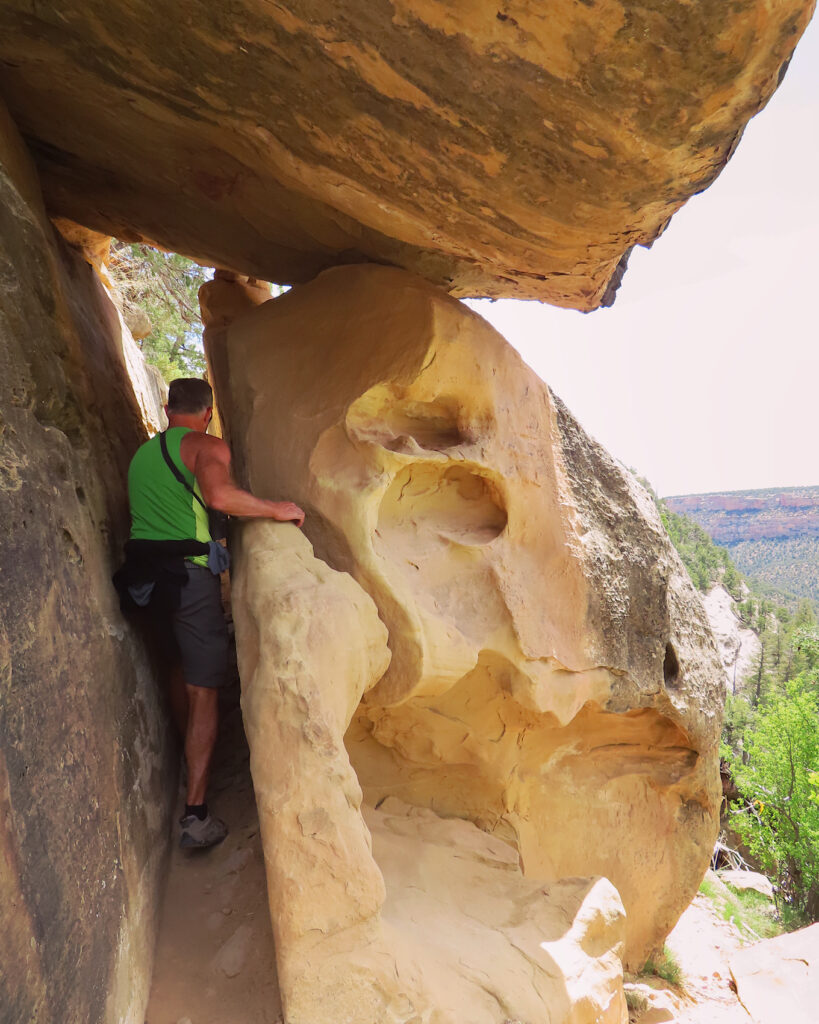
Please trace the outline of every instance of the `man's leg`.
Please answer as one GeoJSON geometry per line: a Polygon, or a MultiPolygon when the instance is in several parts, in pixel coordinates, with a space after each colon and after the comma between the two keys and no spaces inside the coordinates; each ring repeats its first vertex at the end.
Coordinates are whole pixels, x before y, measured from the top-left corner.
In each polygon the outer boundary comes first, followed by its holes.
{"type": "Polygon", "coordinates": [[[171,667],[169,675],[169,699],[172,717],[180,737],[184,742],[187,734],[188,714],[188,702],[187,687],[181,664],[177,659],[171,667]]]}
{"type": "Polygon", "coordinates": [[[187,767],[187,792],[186,801],[188,805],[201,805],[205,803],[210,763],[218,734],[218,689],[186,685],[188,711],[185,738],[185,755],[187,767]]]}
{"type": "Polygon", "coordinates": [[[184,736],[187,782],[186,810],[180,821],[182,828],[180,843],[183,847],[206,847],[222,841],[228,832],[225,823],[208,812],[206,797],[210,764],[218,733],[218,691],[225,681],[227,669],[228,640],[218,578],[207,569],[188,567],[188,581],[181,591],[179,605],[173,616],[174,633],[181,657],[181,680],[184,684],[184,697],[187,707],[184,736]]]}

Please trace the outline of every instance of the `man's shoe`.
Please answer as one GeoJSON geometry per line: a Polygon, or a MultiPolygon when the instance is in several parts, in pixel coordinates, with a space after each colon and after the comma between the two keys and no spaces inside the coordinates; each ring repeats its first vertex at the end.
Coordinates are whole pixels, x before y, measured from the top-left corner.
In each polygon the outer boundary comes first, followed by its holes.
{"type": "Polygon", "coordinates": [[[228,834],[228,828],[222,820],[209,814],[202,820],[191,814],[180,818],[181,829],[180,848],[205,848],[220,844],[228,834]]]}

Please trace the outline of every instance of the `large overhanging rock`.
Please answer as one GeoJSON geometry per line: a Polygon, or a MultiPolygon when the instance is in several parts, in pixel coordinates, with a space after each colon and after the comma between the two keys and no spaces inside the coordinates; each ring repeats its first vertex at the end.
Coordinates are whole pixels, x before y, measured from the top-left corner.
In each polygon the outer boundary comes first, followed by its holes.
{"type": "Polygon", "coordinates": [[[628,249],[651,242],[686,198],[709,185],[727,161],[747,121],[770,97],[812,10],[807,0],[705,0],[461,1],[385,0],[209,3],[199,0],[158,8],[148,0],[67,0],[55,5],[6,0],[0,9],[0,88],[35,153],[51,211],[119,237],[147,239],[208,262],[280,282],[306,281],[330,265],[368,260],[405,266],[458,295],[523,296],[586,310],[611,300],[628,249]]]}
{"type": "MultiPolygon", "coordinates": [[[[306,530],[320,559],[352,575],[373,600],[389,633],[390,667],[374,685],[358,672],[359,694],[371,685],[346,732],[349,755],[370,806],[390,798],[470,821],[516,848],[526,875],[536,880],[603,875],[616,885],[626,909],[627,959],[636,966],[667,934],[699,885],[715,840],[720,790],[716,765],[723,677],[702,607],[645,491],[595,444],[500,336],[460,303],[406,272],[373,266],[329,270],[315,281],[259,306],[259,289],[221,279],[203,287],[207,349],[240,472],[256,494],[297,500],[307,508],[306,530]]],[[[275,629],[258,598],[236,602],[236,615],[257,622],[244,636],[275,629]]],[[[338,648],[339,674],[344,677],[343,635],[354,643],[354,629],[342,629],[325,641],[338,648]]],[[[308,641],[321,645],[323,616],[308,641]]],[[[327,672],[325,686],[350,688],[327,672]]]]}

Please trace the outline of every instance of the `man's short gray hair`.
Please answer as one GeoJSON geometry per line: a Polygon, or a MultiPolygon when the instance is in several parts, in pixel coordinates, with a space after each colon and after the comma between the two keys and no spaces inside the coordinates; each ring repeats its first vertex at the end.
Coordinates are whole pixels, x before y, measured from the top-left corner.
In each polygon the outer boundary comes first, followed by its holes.
{"type": "Polygon", "coordinates": [[[170,382],[168,397],[168,409],[169,413],[186,414],[196,414],[202,412],[213,405],[213,395],[212,390],[208,382],[199,378],[180,378],[170,382]]]}

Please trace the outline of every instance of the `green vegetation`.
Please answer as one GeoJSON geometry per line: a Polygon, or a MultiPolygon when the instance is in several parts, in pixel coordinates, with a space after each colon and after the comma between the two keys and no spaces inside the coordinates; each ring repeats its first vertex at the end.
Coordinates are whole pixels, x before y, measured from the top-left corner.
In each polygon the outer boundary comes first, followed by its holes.
{"type": "Polygon", "coordinates": [[[632,470],[639,481],[650,493],[656,505],[665,529],[685,566],[694,585],[700,592],[705,592],[718,583],[724,586],[735,600],[741,600],[743,593],[743,578],[725,549],[715,544],[706,531],[689,517],[673,512],[663,500],[659,498],[649,482],[632,470]]]}
{"type": "Polygon", "coordinates": [[[742,737],[745,756],[733,763],[735,782],[749,803],[732,814],[732,825],[764,869],[776,882],[781,900],[796,917],[812,921],[819,920],[819,802],[817,796],[816,776],[819,765],[819,690],[816,667],[787,681],[781,689],[772,690],[758,707],[751,726],[742,737]]]}
{"type": "Polygon", "coordinates": [[[641,974],[659,977],[671,985],[680,988],[683,983],[683,972],[674,954],[668,946],[664,946],[662,953],[649,958],[642,969],[641,974]]]}
{"type": "Polygon", "coordinates": [[[780,934],[785,930],[769,899],[761,893],[751,890],[739,891],[726,884],[725,890],[705,878],[698,890],[711,901],[716,911],[722,919],[734,924],[743,936],[753,941],[762,938],[770,938],[780,934]]]}
{"type": "Polygon", "coordinates": [[[664,525],[694,584],[701,591],[706,591],[716,583],[721,583],[737,601],[741,598],[742,577],[734,565],[727,550],[716,545],[704,529],[689,518],[673,512],[660,500],[655,499],[664,525]]]}
{"type": "Polygon", "coordinates": [[[202,376],[206,370],[202,342],[202,329],[198,301],[198,289],[209,278],[204,268],[180,255],[160,251],[146,245],[113,242],[109,270],[127,305],[145,311],[151,322],[151,333],[138,343],[146,361],[156,366],[168,381],[181,376],[202,376]]]}
{"type": "Polygon", "coordinates": [[[791,595],[798,595],[819,603],[819,536],[798,536],[779,539],[747,540],[730,545],[728,551],[739,570],[753,578],[760,592],[768,591],[769,595],[780,603],[792,606],[795,599],[791,595]]]}
{"type": "Polygon", "coordinates": [[[625,991],[626,1004],[630,1014],[640,1014],[646,1011],[649,1007],[649,1002],[645,995],[627,987],[625,991]]]}
{"type": "MultiPolygon", "coordinates": [[[[819,631],[813,601],[804,599],[791,609],[775,602],[743,578],[726,549],[718,548],[703,529],[686,517],[674,513],[655,497],[663,523],[698,589],[705,590],[718,581],[736,598],[740,617],[759,637],[760,651],[738,693],[727,697],[721,753],[728,761],[742,800],[730,809],[730,823],[760,867],[774,881],[778,911],[786,929],[819,919],[819,631]]],[[[759,936],[770,932],[755,895],[738,893],[723,906],[726,916],[759,936]]],[[[809,564],[804,573],[819,575],[819,542],[807,554],[809,564]]]]}

